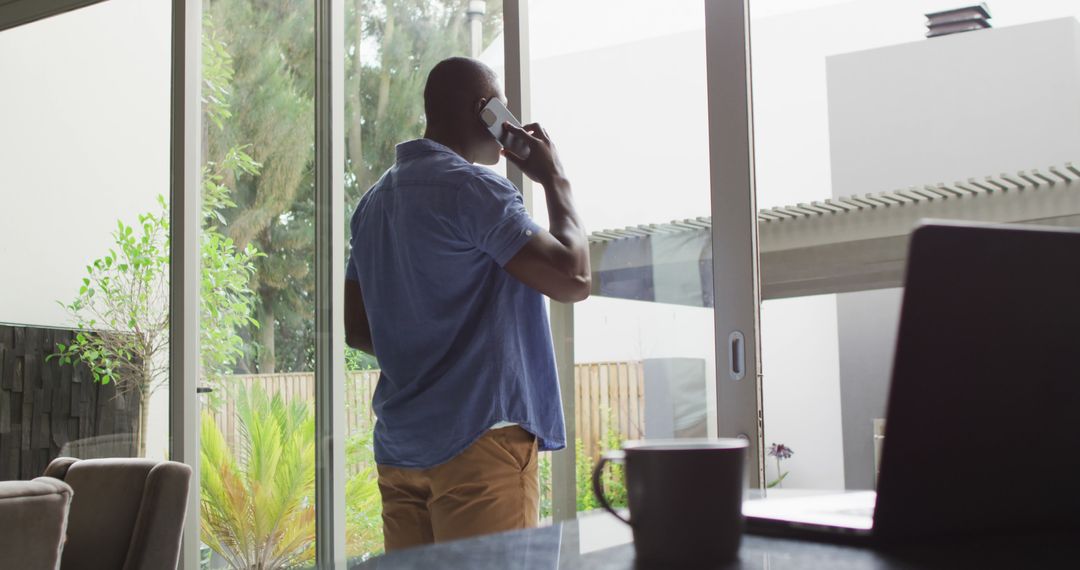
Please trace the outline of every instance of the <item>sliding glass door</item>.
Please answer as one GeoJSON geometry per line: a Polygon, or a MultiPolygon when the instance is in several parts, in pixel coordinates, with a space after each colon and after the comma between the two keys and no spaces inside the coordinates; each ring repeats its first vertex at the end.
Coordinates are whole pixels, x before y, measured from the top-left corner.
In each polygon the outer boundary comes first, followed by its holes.
{"type": "MultiPolygon", "coordinates": [[[[394,162],[396,144],[424,136],[425,124],[423,92],[429,70],[443,58],[501,51],[497,43],[502,27],[502,1],[472,2],[465,0],[347,0],[345,4],[344,62],[335,62],[343,72],[344,119],[332,128],[342,130],[345,139],[343,212],[350,217],[362,196],[394,162]]],[[[374,421],[370,400],[379,378],[379,362],[371,355],[349,348],[345,349],[345,510],[347,554],[350,560],[364,559],[382,551],[381,497],[378,490],[372,444],[374,421]]],[[[350,241],[349,229],[346,223],[341,240],[350,241]]]]}
{"type": "MultiPolygon", "coordinates": [[[[715,433],[715,364],[708,141],[707,102],[703,8],[700,0],[668,2],[660,13],[653,2],[535,0],[529,3],[529,82],[531,86],[531,117],[543,124],[557,146],[574,190],[575,202],[590,234],[593,286],[591,298],[572,306],[572,320],[552,319],[556,345],[570,340],[572,367],[563,367],[562,389],[569,393],[566,415],[577,480],[555,483],[572,486],[578,511],[598,509],[589,484],[591,470],[599,455],[628,439],[708,436],[715,433]]],[[[618,466],[604,480],[616,504],[625,501],[625,487],[618,466]]],[[[537,187],[533,215],[541,225],[548,223],[545,203],[537,187]]],[[[496,53],[492,61],[501,62],[503,53],[496,53]]]]}
{"type": "Polygon", "coordinates": [[[763,289],[762,318],[764,421],[767,484],[774,487],[873,489],[882,438],[888,436],[884,417],[910,231],[921,217],[1076,226],[1080,174],[1071,163],[1078,148],[1080,77],[1075,37],[1080,33],[1080,6],[1072,1],[999,0],[951,17],[927,15],[958,7],[949,1],[777,2],[750,0],[756,165],[763,289]],[[1043,77],[1036,85],[999,80],[1004,77],[1043,77]]]}
{"type": "Polygon", "coordinates": [[[209,569],[313,566],[316,546],[315,323],[315,6],[307,1],[210,0],[203,3],[201,70],[201,175],[199,326],[201,413],[199,424],[200,448],[201,537],[209,569]]]}

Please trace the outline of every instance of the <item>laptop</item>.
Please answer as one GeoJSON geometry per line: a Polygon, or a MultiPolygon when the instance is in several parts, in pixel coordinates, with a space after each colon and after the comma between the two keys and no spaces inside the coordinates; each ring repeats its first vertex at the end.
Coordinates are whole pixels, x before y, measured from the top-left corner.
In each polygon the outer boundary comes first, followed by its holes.
{"type": "Polygon", "coordinates": [[[967,534],[1080,528],[1080,311],[1080,231],[1070,229],[943,222],[920,225],[911,236],[905,287],[887,411],[887,424],[876,491],[747,501],[744,508],[749,533],[856,541],[891,542],[967,534]]]}

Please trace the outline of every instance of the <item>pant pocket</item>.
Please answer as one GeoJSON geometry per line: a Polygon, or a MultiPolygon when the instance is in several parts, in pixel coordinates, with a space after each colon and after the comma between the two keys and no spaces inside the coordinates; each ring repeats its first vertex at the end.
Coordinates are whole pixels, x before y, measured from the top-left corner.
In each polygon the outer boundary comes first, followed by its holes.
{"type": "Polygon", "coordinates": [[[530,433],[519,426],[515,426],[492,431],[490,435],[492,443],[513,460],[514,464],[519,471],[523,472],[529,469],[534,463],[536,454],[537,439],[530,433]]]}

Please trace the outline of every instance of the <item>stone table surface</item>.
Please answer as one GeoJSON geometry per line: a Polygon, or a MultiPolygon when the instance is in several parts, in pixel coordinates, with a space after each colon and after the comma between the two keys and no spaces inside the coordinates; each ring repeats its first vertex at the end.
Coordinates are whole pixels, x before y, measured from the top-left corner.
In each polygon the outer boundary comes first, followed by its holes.
{"type": "MultiPolygon", "coordinates": [[[[881,551],[870,548],[791,539],[744,535],[739,560],[723,568],[734,570],[838,570],[938,568],[1080,568],[1080,555],[1075,548],[1080,542],[1080,532],[1070,531],[1017,536],[1013,535],[946,541],[881,551]]],[[[350,569],[377,569],[560,570],[564,569],[627,570],[636,568],[631,534],[627,527],[606,513],[582,515],[578,520],[529,530],[504,533],[404,550],[350,565],[350,569]]]]}

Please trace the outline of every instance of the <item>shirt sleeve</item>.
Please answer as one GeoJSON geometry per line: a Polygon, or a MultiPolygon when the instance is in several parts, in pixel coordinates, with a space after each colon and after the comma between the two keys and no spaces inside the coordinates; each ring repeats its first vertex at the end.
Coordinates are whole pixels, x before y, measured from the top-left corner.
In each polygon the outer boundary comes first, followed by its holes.
{"type": "Polygon", "coordinates": [[[459,189],[457,223],[465,239],[474,246],[488,255],[500,266],[505,266],[534,235],[542,230],[529,216],[520,193],[508,180],[493,175],[477,177],[459,189]]]}

